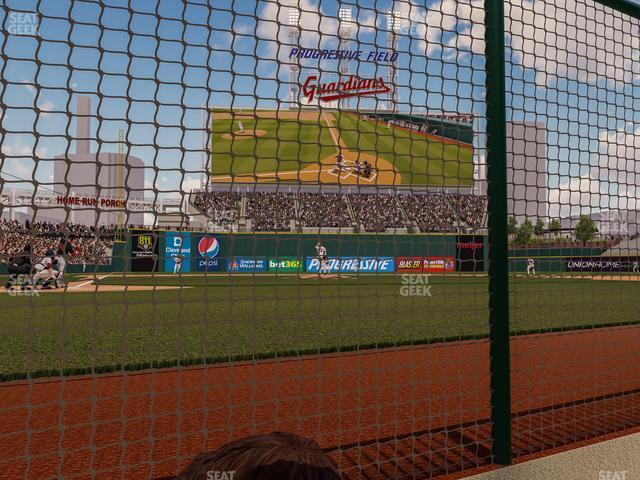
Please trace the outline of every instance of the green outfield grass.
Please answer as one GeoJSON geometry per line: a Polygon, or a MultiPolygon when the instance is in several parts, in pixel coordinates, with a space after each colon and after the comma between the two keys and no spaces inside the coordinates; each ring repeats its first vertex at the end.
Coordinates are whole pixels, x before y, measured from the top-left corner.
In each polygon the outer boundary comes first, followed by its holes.
{"type": "MultiPolygon", "coordinates": [[[[39,298],[0,296],[0,307],[4,313],[0,328],[0,374],[4,380],[19,378],[28,374],[34,376],[57,375],[62,371],[70,375],[98,371],[145,368],[151,365],[164,366],[245,359],[414,344],[469,338],[483,338],[488,334],[487,276],[454,276],[430,277],[432,297],[401,296],[402,277],[398,275],[373,275],[335,279],[302,279],[289,275],[237,276],[221,275],[172,277],[165,274],[151,277],[108,277],[100,283],[139,285],[180,285],[186,288],[168,291],[43,294],[39,298]]],[[[637,282],[620,282],[567,278],[532,279],[513,277],[511,290],[512,332],[543,331],[599,325],[638,322],[640,307],[637,282]]]]}
{"type": "MultiPolygon", "coordinates": [[[[224,138],[225,134],[238,130],[237,122],[230,119],[215,119],[212,125],[212,175],[217,176],[248,175],[272,172],[297,171],[335,154],[336,146],[325,121],[304,121],[288,119],[261,119],[242,120],[246,130],[264,130],[266,135],[256,138],[234,139],[224,138]]],[[[394,164],[404,184],[429,185],[473,185],[473,148],[444,143],[414,132],[409,132],[400,128],[389,130],[384,124],[372,121],[359,121],[357,115],[326,113],[331,117],[345,144],[353,152],[362,152],[380,157],[394,164]]]]}
{"type": "Polygon", "coordinates": [[[336,149],[329,130],[323,122],[316,122],[292,120],[264,119],[242,120],[246,130],[263,130],[267,133],[262,137],[246,139],[226,139],[222,136],[238,129],[237,122],[230,119],[213,120],[212,133],[212,152],[213,158],[212,175],[246,175],[269,172],[299,170],[310,164],[316,164],[323,158],[336,153],[336,149]]]}
{"type": "Polygon", "coordinates": [[[389,129],[382,123],[371,121],[359,121],[355,114],[333,115],[338,118],[338,125],[343,139],[351,149],[377,155],[393,163],[402,176],[402,183],[420,185],[457,185],[470,186],[473,182],[473,152],[471,148],[437,141],[415,132],[411,132],[399,128],[389,129]]]}

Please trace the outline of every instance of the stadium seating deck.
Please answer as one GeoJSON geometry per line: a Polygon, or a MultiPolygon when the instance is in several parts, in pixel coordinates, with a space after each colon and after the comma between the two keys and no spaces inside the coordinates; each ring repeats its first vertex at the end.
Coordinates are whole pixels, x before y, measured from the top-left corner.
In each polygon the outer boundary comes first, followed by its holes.
{"type": "Polygon", "coordinates": [[[253,231],[292,231],[292,224],[301,230],[311,228],[349,228],[353,226],[365,232],[382,232],[392,229],[417,229],[421,232],[450,232],[482,228],[484,220],[483,215],[486,197],[482,195],[451,193],[402,194],[382,193],[315,193],[250,192],[246,193],[211,192],[197,192],[192,197],[191,204],[216,224],[232,221],[249,220],[253,231]],[[247,207],[242,211],[243,198],[247,207]]]}

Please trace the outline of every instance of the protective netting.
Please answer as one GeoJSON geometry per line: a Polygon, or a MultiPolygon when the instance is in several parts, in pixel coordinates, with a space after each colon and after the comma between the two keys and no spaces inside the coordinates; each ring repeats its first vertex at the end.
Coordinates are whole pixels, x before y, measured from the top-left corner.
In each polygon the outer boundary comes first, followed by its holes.
{"type": "Polygon", "coordinates": [[[506,2],[505,15],[508,49],[506,63],[508,204],[510,219],[511,315],[513,446],[516,457],[638,426],[640,373],[637,343],[639,258],[637,205],[638,141],[638,20],[592,1],[573,0],[565,2],[506,2]]]}
{"type": "MultiPolygon", "coordinates": [[[[486,116],[485,92],[497,79],[485,73],[485,18],[483,2],[335,1],[39,1],[3,2],[0,71],[1,138],[0,272],[8,276],[0,333],[0,435],[4,448],[0,470],[8,478],[173,478],[201,452],[213,453],[228,443],[276,431],[294,433],[318,443],[318,462],[346,478],[431,478],[494,462],[497,420],[510,417],[491,402],[492,345],[500,342],[490,331],[488,275],[487,140],[493,118],[486,116]]],[[[637,22],[591,2],[563,7],[515,0],[505,5],[508,47],[506,54],[508,212],[518,222],[509,243],[513,438],[505,444],[518,456],[638,425],[635,294],[635,145],[634,140],[637,22]],[[569,272],[569,265],[603,265],[591,259],[625,246],[629,273],[569,272]],[[579,214],[589,214],[601,225],[626,225],[610,238],[572,238],[591,227],[579,214]],[[525,277],[528,258],[536,265],[536,278],[525,277]]],[[[253,460],[247,446],[241,463],[216,464],[197,478],[245,478],[253,460]]]]}

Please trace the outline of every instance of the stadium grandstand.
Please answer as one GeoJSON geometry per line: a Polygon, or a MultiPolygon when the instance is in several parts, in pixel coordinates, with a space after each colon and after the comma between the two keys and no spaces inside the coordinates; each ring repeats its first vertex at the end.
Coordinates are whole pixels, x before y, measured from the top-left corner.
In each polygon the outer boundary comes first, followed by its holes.
{"type": "Polygon", "coordinates": [[[468,193],[450,192],[413,192],[408,190],[394,189],[378,193],[363,191],[356,193],[327,192],[323,191],[309,192],[255,191],[238,189],[234,192],[207,190],[191,192],[190,205],[206,218],[211,228],[232,231],[269,231],[292,232],[318,231],[419,233],[456,233],[477,232],[486,226],[486,196],[468,193]]]}
{"type": "Polygon", "coordinates": [[[43,257],[48,250],[54,249],[61,237],[71,240],[76,247],[76,255],[69,258],[70,264],[98,265],[111,263],[113,245],[116,235],[116,228],[103,226],[98,227],[67,223],[29,222],[22,223],[16,220],[0,218],[0,263],[6,263],[10,257],[22,251],[25,246],[30,244],[34,257],[43,257]]]}

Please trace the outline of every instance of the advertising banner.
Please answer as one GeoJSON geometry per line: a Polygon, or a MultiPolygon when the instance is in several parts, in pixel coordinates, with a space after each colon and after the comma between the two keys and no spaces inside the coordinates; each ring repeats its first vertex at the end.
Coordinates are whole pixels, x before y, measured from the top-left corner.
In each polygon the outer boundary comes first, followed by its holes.
{"type": "MultiPolygon", "coordinates": [[[[329,265],[329,271],[333,273],[344,273],[348,272],[355,273],[371,273],[394,272],[395,266],[393,257],[330,257],[328,261],[329,265]]],[[[306,257],[306,268],[307,272],[318,272],[320,268],[320,263],[317,257],[306,257]]]]}
{"type": "Polygon", "coordinates": [[[455,261],[454,257],[424,257],[423,260],[423,272],[432,273],[446,273],[455,271],[455,261]]]}
{"type": "Polygon", "coordinates": [[[268,261],[268,271],[285,272],[302,272],[304,269],[304,265],[302,260],[295,257],[282,257],[275,259],[271,257],[268,261]]]}
{"type": "Polygon", "coordinates": [[[566,258],[566,270],[570,272],[625,272],[640,273],[640,261],[638,257],[584,257],[580,258],[566,258]]]}
{"type": "Polygon", "coordinates": [[[265,272],[267,269],[267,264],[266,257],[233,257],[227,260],[227,270],[230,272],[265,272]]]}
{"type": "Polygon", "coordinates": [[[135,272],[153,272],[158,270],[158,260],[159,244],[157,232],[147,231],[134,231],[131,231],[131,270],[135,272]]]}
{"type": "Polygon", "coordinates": [[[455,257],[450,257],[430,256],[428,257],[398,257],[396,260],[397,271],[403,273],[446,273],[455,271],[455,257]]]}
{"type": "Polygon", "coordinates": [[[166,232],[165,257],[165,271],[174,273],[187,272],[191,271],[191,232],[166,232]]]}
{"type": "Polygon", "coordinates": [[[456,271],[480,272],[484,271],[484,236],[480,235],[458,235],[456,243],[456,271]]]}
{"type": "Polygon", "coordinates": [[[207,235],[200,235],[195,237],[194,242],[194,248],[195,252],[192,256],[193,268],[191,269],[203,272],[211,272],[223,270],[224,263],[220,257],[220,244],[218,240],[215,236],[207,235]]]}
{"type": "Polygon", "coordinates": [[[423,270],[423,257],[398,257],[396,260],[396,270],[401,273],[421,273],[423,270]]]}

